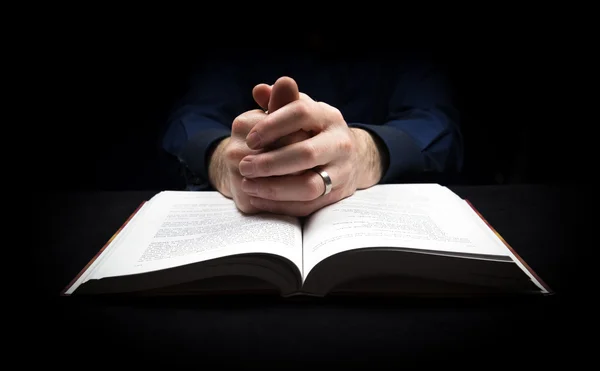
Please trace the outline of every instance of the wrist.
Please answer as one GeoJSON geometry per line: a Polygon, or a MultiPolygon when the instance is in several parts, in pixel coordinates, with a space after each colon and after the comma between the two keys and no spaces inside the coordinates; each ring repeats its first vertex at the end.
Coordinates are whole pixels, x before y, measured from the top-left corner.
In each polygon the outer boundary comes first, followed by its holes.
{"type": "Polygon", "coordinates": [[[231,138],[227,137],[220,141],[209,155],[209,162],[208,169],[209,181],[212,187],[227,197],[231,197],[228,178],[226,162],[225,164],[224,149],[231,138]]]}
{"type": "Polygon", "coordinates": [[[359,173],[357,185],[358,190],[368,188],[378,183],[381,179],[385,170],[386,156],[386,152],[384,147],[380,140],[365,130],[360,128],[351,128],[357,142],[357,153],[359,161],[359,173]]]}

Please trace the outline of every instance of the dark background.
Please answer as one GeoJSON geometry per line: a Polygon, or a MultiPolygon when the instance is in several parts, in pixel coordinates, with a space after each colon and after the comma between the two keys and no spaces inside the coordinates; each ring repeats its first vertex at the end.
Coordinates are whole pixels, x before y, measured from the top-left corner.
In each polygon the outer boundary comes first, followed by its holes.
{"type": "MultiPolygon", "coordinates": [[[[44,188],[63,190],[68,189],[160,189],[181,187],[176,164],[161,150],[160,139],[168,112],[184,91],[186,79],[193,61],[210,57],[223,48],[240,51],[236,58],[244,62],[244,48],[261,48],[266,53],[276,53],[293,46],[294,38],[302,37],[301,23],[290,21],[287,27],[296,31],[285,33],[279,29],[286,23],[260,27],[256,23],[228,21],[216,22],[171,19],[164,22],[102,15],[97,17],[74,18],[58,23],[46,34],[42,33],[38,56],[47,68],[41,71],[45,82],[37,91],[43,103],[51,101],[36,129],[40,143],[37,147],[43,155],[32,174],[38,179],[41,169],[44,188]]],[[[491,15],[474,24],[462,22],[437,23],[431,19],[425,26],[414,20],[409,26],[399,22],[380,22],[381,27],[350,27],[350,23],[311,22],[311,29],[343,37],[340,48],[351,58],[349,51],[382,50],[417,46],[432,52],[451,78],[462,117],[461,127],[465,140],[465,169],[457,184],[564,183],[587,182],[589,173],[585,164],[592,150],[585,145],[594,136],[581,130],[589,124],[575,120],[574,115],[580,109],[583,92],[565,88],[565,83],[582,70],[578,56],[585,47],[581,38],[567,38],[560,23],[539,23],[528,18],[498,14],[496,21],[491,15]],[[575,96],[578,101],[575,106],[567,102],[575,96]]]]}
{"type": "MultiPolygon", "coordinates": [[[[267,53],[278,53],[289,42],[281,30],[283,25],[301,31],[304,26],[346,35],[345,51],[420,45],[432,51],[451,76],[462,116],[461,127],[465,140],[465,169],[458,183],[471,185],[542,183],[574,186],[563,192],[550,191],[537,195],[526,186],[520,197],[500,191],[471,190],[465,193],[480,204],[485,215],[497,215],[492,223],[507,233],[508,241],[543,241],[529,250],[532,260],[547,268],[578,299],[559,306],[502,306],[498,308],[414,307],[404,311],[382,309],[369,315],[351,309],[343,314],[326,308],[321,313],[302,310],[253,310],[211,311],[198,317],[186,309],[136,311],[125,308],[58,305],[54,285],[65,281],[87,258],[88,250],[75,249],[79,240],[102,241],[123,221],[111,217],[135,205],[128,195],[114,196],[121,201],[113,210],[101,202],[112,195],[92,197],[86,202],[61,205],[62,196],[51,196],[38,214],[36,236],[41,239],[32,251],[41,267],[22,271],[35,273],[23,278],[52,298],[47,302],[28,304],[34,289],[23,289],[24,324],[33,330],[21,332],[24,348],[51,351],[51,359],[65,363],[60,351],[72,349],[97,359],[98,349],[135,349],[134,356],[151,354],[144,347],[166,348],[154,355],[178,354],[212,342],[212,335],[221,337],[210,350],[224,346],[217,356],[229,357],[230,342],[255,345],[235,350],[245,356],[258,347],[276,350],[281,338],[281,349],[295,342],[286,336],[299,330],[297,344],[314,342],[313,330],[329,334],[316,344],[338,341],[341,354],[351,356],[352,342],[365,333],[382,333],[372,346],[398,352],[396,339],[406,346],[400,357],[415,356],[445,362],[444,354],[455,352],[469,360],[476,352],[454,340],[466,334],[479,351],[485,350],[482,365],[496,364],[503,354],[527,354],[535,365],[550,364],[559,358],[576,361],[584,358],[591,346],[579,332],[586,332],[594,308],[578,305],[592,287],[592,280],[577,280],[582,275],[591,275],[593,260],[587,258],[586,233],[594,233],[581,224],[592,220],[580,216],[591,193],[578,193],[578,183],[591,183],[595,170],[593,165],[594,115],[587,116],[586,95],[593,93],[593,85],[587,83],[585,32],[574,30],[584,23],[559,11],[551,17],[537,10],[525,15],[520,8],[503,13],[469,9],[475,15],[457,18],[443,13],[444,23],[426,13],[384,9],[393,19],[366,16],[353,19],[338,15],[338,21],[301,17],[274,24],[277,14],[262,6],[256,6],[265,17],[241,22],[230,16],[191,8],[172,14],[121,13],[121,9],[82,9],[68,8],[41,15],[47,20],[33,31],[27,28],[8,34],[15,40],[26,32],[33,32],[36,44],[21,43],[20,50],[30,56],[23,64],[34,78],[22,87],[32,94],[25,112],[36,111],[40,117],[28,116],[13,125],[28,131],[24,140],[8,136],[5,142],[26,149],[11,161],[27,172],[26,182],[44,190],[155,190],[180,187],[174,162],[161,150],[160,139],[168,112],[184,90],[185,80],[193,59],[209,57],[222,48],[261,48],[267,53]],[[544,236],[546,226],[562,231],[544,236]],[[555,243],[555,249],[543,254],[545,248],[555,243]],[[194,334],[209,334],[201,342],[194,334]],[[349,329],[337,339],[339,328],[349,329]],[[436,360],[430,350],[441,350],[436,360]],[[538,222],[539,210],[547,211],[538,222]]],[[[88,199],[77,194],[69,200],[88,199]]]]}

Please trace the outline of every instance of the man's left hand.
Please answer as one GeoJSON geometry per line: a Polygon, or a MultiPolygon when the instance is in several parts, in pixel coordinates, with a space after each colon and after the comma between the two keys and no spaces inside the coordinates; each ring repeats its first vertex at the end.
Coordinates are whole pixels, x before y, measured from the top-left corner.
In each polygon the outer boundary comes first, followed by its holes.
{"type": "Polygon", "coordinates": [[[240,163],[239,170],[243,177],[242,190],[251,196],[250,203],[256,208],[275,213],[298,216],[306,216],[327,205],[338,201],[351,195],[358,189],[368,188],[378,183],[382,175],[382,151],[368,132],[361,129],[350,128],[339,110],[323,102],[316,102],[305,94],[300,94],[300,99],[283,106],[255,125],[246,138],[247,147],[258,150],[269,146],[280,138],[298,131],[303,130],[312,134],[310,138],[270,151],[244,157],[240,163]],[[307,171],[315,168],[326,171],[332,180],[333,186],[329,194],[324,195],[325,185],[320,175],[314,171],[307,171]]]}

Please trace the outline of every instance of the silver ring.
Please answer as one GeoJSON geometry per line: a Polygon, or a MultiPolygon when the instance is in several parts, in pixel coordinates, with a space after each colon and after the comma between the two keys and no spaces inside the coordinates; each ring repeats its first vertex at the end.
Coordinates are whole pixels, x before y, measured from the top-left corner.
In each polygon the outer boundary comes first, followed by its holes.
{"type": "Polygon", "coordinates": [[[320,175],[323,180],[325,186],[325,190],[321,196],[327,195],[327,194],[331,192],[332,188],[332,181],[329,175],[326,171],[315,168],[314,167],[313,171],[320,175]]]}

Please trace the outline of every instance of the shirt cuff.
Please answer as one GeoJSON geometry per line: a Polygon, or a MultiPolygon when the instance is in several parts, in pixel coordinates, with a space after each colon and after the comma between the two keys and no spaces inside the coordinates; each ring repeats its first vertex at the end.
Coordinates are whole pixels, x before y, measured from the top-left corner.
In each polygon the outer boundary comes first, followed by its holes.
{"type": "Polygon", "coordinates": [[[425,163],[421,150],[410,136],[400,129],[382,125],[373,125],[357,123],[349,123],[348,127],[360,128],[365,130],[379,139],[384,146],[388,156],[388,165],[386,170],[385,168],[379,183],[397,183],[410,176],[421,173],[425,170],[425,163]]]}
{"type": "Polygon", "coordinates": [[[189,171],[190,175],[195,179],[188,179],[187,184],[208,184],[209,177],[208,174],[208,163],[210,152],[221,140],[231,135],[230,131],[226,129],[211,129],[204,130],[189,139],[181,152],[179,159],[189,171]]]}

